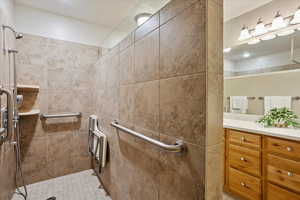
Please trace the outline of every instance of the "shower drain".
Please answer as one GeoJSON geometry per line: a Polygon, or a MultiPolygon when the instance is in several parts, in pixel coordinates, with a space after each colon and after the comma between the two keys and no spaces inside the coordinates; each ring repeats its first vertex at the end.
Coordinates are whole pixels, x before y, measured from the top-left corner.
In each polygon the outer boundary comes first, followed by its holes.
{"type": "Polygon", "coordinates": [[[51,197],[49,198],[45,200],[56,200],[56,197],[51,197]]]}

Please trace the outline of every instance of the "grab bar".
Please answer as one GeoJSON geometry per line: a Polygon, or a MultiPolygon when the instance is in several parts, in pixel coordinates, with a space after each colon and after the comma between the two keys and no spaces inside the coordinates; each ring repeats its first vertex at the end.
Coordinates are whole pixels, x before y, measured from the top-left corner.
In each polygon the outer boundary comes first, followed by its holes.
{"type": "Polygon", "coordinates": [[[117,121],[113,121],[115,122],[111,122],[111,126],[112,126],[125,132],[129,134],[145,141],[161,148],[162,149],[166,151],[173,152],[181,152],[184,150],[185,146],[183,141],[178,139],[174,145],[169,145],[161,142],[152,138],[146,136],[142,134],[129,129],[123,126],[119,125],[117,121]]]}
{"type": "Polygon", "coordinates": [[[6,141],[11,139],[13,132],[14,120],[13,117],[13,97],[12,93],[8,90],[3,88],[0,86],[0,96],[3,94],[5,94],[7,98],[6,99],[7,103],[6,108],[7,106],[7,113],[5,117],[1,120],[4,120],[4,124],[3,122],[4,128],[1,129],[0,140],[0,144],[1,144],[6,141]],[[5,130],[7,131],[5,135],[4,136],[5,130]]]}
{"type": "Polygon", "coordinates": [[[80,112],[76,113],[72,113],[60,114],[43,114],[41,115],[41,119],[54,118],[63,118],[72,117],[76,117],[80,118],[82,115],[82,113],[80,112]]]}

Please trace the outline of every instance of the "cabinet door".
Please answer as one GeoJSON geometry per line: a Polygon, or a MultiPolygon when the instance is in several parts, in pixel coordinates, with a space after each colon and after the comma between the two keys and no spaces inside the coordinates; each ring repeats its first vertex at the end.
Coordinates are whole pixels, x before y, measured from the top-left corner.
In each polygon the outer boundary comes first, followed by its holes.
{"type": "Polygon", "coordinates": [[[300,160],[300,143],[291,141],[285,140],[269,137],[268,136],[266,140],[267,142],[267,148],[268,152],[279,154],[283,156],[287,156],[287,157],[300,160]]]}
{"type": "Polygon", "coordinates": [[[229,167],[232,167],[244,172],[246,172],[256,176],[260,176],[261,174],[261,164],[260,159],[261,159],[260,155],[260,151],[253,150],[241,147],[241,146],[234,145],[230,144],[229,147],[229,158],[228,156],[229,163],[229,167]]]}
{"type": "Polygon", "coordinates": [[[241,132],[241,131],[230,130],[228,131],[229,137],[229,142],[233,144],[237,144],[242,146],[247,147],[259,149],[261,145],[261,136],[258,135],[241,132]]]}
{"type": "Polygon", "coordinates": [[[286,190],[272,184],[268,183],[267,190],[267,200],[300,200],[300,196],[297,194],[286,190]]]}
{"type": "Polygon", "coordinates": [[[260,200],[261,198],[261,182],[259,179],[241,172],[235,169],[231,168],[229,170],[229,189],[237,193],[241,196],[245,197],[246,199],[253,200],[260,200]]]}
{"type": "Polygon", "coordinates": [[[300,192],[300,162],[298,162],[291,160],[279,157],[274,155],[268,154],[267,176],[267,179],[272,182],[282,186],[288,188],[297,192],[300,192]]]}

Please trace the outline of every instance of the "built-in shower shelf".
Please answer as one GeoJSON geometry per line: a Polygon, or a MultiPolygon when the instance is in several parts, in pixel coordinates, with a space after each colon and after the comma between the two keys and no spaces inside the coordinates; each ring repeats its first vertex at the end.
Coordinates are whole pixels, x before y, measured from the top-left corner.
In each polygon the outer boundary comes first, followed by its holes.
{"type": "Polygon", "coordinates": [[[17,90],[18,88],[18,92],[38,92],[40,88],[39,86],[35,85],[18,85],[17,90]]]}
{"type": "Polygon", "coordinates": [[[39,115],[40,114],[40,110],[38,109],[34,109],[28,112],[20,112],[19,115],[20,117],[31,116],[39,115]]]}

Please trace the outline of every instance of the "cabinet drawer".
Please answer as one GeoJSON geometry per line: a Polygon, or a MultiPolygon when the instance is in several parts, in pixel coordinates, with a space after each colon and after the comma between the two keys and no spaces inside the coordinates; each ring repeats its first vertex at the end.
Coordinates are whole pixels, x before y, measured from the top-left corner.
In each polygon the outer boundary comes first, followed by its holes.
{"type": "Polygon", "coordinates": [[[267,190],[267,200],[300,200],[300,196],[297,194],[286,190],[272,184],[268,183],[267,190]]]}
{"type": "Polygon", "coordinates": [[[230,130],[228,131],[229,135],[229,142],[232,143],[238,144],[246,147],[259,148],[260,148],[261,144],[261,136],[256,135],[242,132],[233,130],[230,130]]]}
{"type": "Polygon", "coordinates": [[[248,199],[253,200],[260,200],[261,198],[261,183],[260,179],[256,178],[241,172],[232,168],[229,168],[229,189],[233,191],[248,199]]]}
{"type": "Polygon", "coordinates": [[[291,189],[297,192],[300,192],[300,162],[298,162],[276,156],[269,154],[268,153],[268,157],[267,176],[268,180],[273,182],[277,184],[291,189]]]}
{"type": "Polygon", "coordinates": [[[298,159],[300,159],[300,143],[279,139],[268,137],[267,140],[267,150],[270,152],[277,153],[286,156],[298,159]]]}
{"type": "Polygon", "coordinates": [[[229,156],[228,158],[229,162],[229,166],[235,168],[244,172],[246,172],[256,176],[260,176],[261,174],[261,166],[260,151],[251,150],[251,149],[244,148],[240,146],[230,144],[229,147],[229,156]]]}

